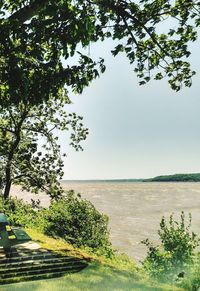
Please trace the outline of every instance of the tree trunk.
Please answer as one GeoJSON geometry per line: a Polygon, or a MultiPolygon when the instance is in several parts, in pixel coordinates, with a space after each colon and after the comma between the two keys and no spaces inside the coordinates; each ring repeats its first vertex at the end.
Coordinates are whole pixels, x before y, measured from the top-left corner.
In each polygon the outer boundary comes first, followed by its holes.
{"type": "Polygon", "coordinates": [[[7,200],[5,199],[9,198],[10,191],[11,187],[11,182],[12,184],[11,179],[11,172],[10,163],[9,161],[6,167],[6,180],[5,187],[3,195],[4,200],[7,200]]]}
{"type": "Polygon", "coordinates": [[[9,197],[11,186],[11,180],[10,180],[6,182],[6,184],[3,196],[4,200],[8,199],[9,197]]]}
{"type": "Polygon", "coordinates": [[[11,165],[13,160],[14,154],[19,144],[20,140],[20,130],[19,128],[17,132],[16,130],[16,139],[14,143],[11,148],[10,152],[8,156],[8,159],[7,164],[5,170],[5,187],[3,195],[4,200],[5,199],[9,198],[10,191],[12,182],[11,171],[11,165]]]}
{"type": "Polygon", "coordinates": [[[27,113],[27,112],[25,109],[21,116],[21,118],[17,126],[15,126],[15,130],[14,134],[15,136],[15,140],[11,147],[9,152],[6,166],[5,171],[5,186],[3,196],[4,200],[9,198],[10,191],[12,182],[12,171],[11,173],[12,168],[12,164],[14,157],[14,155],[19,145],[21,138],[20,136],[21,130],[22,125],[26,117],[27,113]]]}

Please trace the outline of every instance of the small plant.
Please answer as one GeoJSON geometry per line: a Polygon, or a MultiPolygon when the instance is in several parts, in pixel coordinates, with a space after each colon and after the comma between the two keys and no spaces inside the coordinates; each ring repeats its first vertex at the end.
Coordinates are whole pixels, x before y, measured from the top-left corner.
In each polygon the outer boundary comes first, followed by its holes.
{"type": "Polygon", "coordinates": [[[170,217],[169,222],[167,222],[165,217],[162,218],[158,232],[161,242],[161,247],[155,246],[147,239],[141,242],[148,247],[148,251],[147,256],[144,262],[144,268],[154,277],[156,277],[164,281],[168,279],[177,278],[178,274],[183,274],[189,265],[193,263],[194,252],[195,248],[199,245],[200,241],[199,237],[194,232],[190,232],[191,224],[191,214],[189,214],[189,221],[187,225],[186,225],[184,212],[181,212],[180,222],[175,221],[172,214],[170,217]]]}

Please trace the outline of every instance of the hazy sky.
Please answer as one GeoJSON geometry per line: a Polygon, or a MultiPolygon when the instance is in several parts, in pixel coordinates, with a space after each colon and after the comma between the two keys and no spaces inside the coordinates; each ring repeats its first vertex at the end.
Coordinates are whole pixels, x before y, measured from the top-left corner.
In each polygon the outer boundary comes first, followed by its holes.
{"type": "Polygon", "coordinates": [[[90,87],[86,89],[82,95],[73,96],[73,104],[70,109],[84,117],[84,123],[89,129],[90,133],[87,140],[84,144],[84,151],[78,153],[68,147],[63,135],[61,144],[66,147],[68,156],[65,162],[65,179],[101,179],[150,177],[162,174],[200,172],[200,75],[199,42],[194,45],[192,49],[193,53],[191,61],[193,66],[197,73],[193,80],[193,86],[189,88],[183,88],[178,94],[170,89],[166,79],[162,81],[152,81],[147,85],[139,86],[137,77],[125,56],[121,55],[115,58],[110,54],[111,42],[107,42],[102,44],[90,46],[90,57],[104,56],[107,69],[101,77],[93,82],[90,87]]]}

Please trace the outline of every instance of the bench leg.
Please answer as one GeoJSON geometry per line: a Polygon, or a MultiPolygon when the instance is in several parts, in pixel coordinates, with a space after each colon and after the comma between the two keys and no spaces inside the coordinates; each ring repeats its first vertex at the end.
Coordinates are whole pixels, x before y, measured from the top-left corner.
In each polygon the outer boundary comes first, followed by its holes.
{"type": "Polygon", "coordinates": [[[7,258],[11,257],[11,247],[4,247],[5,254],[7,258]]]}

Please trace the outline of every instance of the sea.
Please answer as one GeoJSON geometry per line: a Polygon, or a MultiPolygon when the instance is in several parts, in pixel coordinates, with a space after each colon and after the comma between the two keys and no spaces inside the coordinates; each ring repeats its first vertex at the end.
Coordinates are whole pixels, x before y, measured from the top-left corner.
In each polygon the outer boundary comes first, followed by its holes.
{"type": "MultiPolygon", "coordinates": [[[[158,233],[159,226],[162,216],[166,216],[167,220],[172,213],[176,220],[180,220],[181,211],[184,211],[187,223],[189,212],[192,216],[192,230],[200,235],[200,182],[195,183],[191,182],[141,182],[119,181],[61,181],[65,190],[70,190],[72,189],[81,194],[82,198],[86,199],[92,202],[97,209],[102,213],[106,214],[109,218],[110,239],[117,252],[126,254],[135,260],[140,263],[144,260],[147,252],[147,247],[140,242],[148,238],[156,245],[160,244],[158,233]]],[[[39,194],[35,197],[40,199],[43,205],[48,205],[49,199],[43,194],[39,194]]],[[[26,197],[17,187],[12,190],[13,196],[26,197]]],[[[27,193],[26,198],[27,202],[33,197],[33,194],[27,193]]]]}

